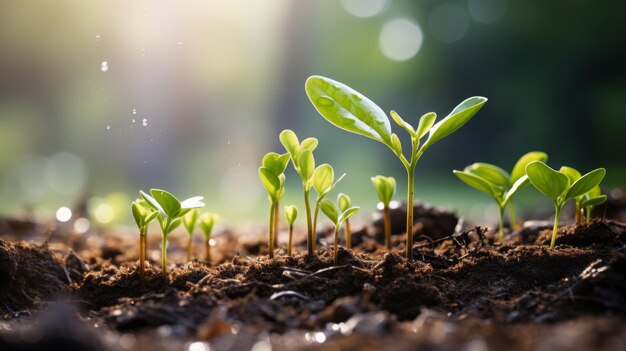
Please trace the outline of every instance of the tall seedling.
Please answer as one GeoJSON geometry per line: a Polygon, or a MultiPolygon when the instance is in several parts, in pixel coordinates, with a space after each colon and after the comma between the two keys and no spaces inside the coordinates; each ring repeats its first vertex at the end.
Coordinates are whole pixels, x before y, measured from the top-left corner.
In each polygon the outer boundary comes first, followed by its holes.
{"type": "Polygon", "coordinates": [[[153,209],[142,199],[138,199],[132,202],[131,207],[133,217],[140,232],[140,243],[139,247],[140,253],[139,257],[140,267],[140,279],[142,284],[144,284],[145,278],[145,264],[147,249],[147,232],[148,224],[156,218],[159,214],[159,212],[153,209]]]}
{"type": "Polygon", "coordinates": [[[269,236],[268,241],[269,255],[270,259],[274,257],[274,246],[276,242],[275,236],[276,222],[277,207],[280,200],[284,194],[284,188],[285,178],[284,171],[286,168],[289,161],[289,154],[284,154],[280,155],[272,152],[265,155],[262,161],[262,165],[259,169],[259,176],[268,194],[268,198],[270,203],[269,230],[268,228],[269,236]]]}
{"type": "Polygon", "coordinates": [[[407,189],[407,237],[406,254],[407,258],[412,259],[413,242],[413,215],[414,179],[416,166],[423,153],[436,142],[446,137],[466,124],[483,106],[488,99],[482,97],[472,97],[467,99],[454,108],[448,116],[435,124],[436,114],[432,112],[426,113],[420,119],[416,129],[391,110],[391,115],[395,123],[407,131],[411,138],[411,151],[408,160],[402,152],[402,146],[399,138],[396,134],[392,133],[389,119],[380,107],[360,93],[344,84],[322,76],[313,76],[307,79],[305,86],[307,94],[312,104],[322,116],[332,124],[341,129],[368,137],[384,144],[390,148],[399,159],[407,171],[408,184],[407,189]],[[422,145],[420,141],[427,133],[428,137],[422,145]]]}

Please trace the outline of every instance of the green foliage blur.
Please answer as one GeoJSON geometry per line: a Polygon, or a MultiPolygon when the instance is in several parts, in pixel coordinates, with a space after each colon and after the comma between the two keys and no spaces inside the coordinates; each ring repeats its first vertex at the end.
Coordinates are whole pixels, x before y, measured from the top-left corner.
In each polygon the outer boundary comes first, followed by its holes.
{"type": "MultiPolygon", "coordinates": [[[[519,155],[532,150],[546,151],[553,165],[567,164],[580,169],[607,168],[606,186],[624,185],[626,174],[622,137],[626,131],[626,21],[626,1],[574,2],[570,1],[454,0],[401,1],[381,0],[297,1],[255,2],[240,0],[185,3],[144,1],[91,3],[77,0],[54,2],[17,1],[0,4],[0,214],[34,213],[51,217],[60,206],[101,212],[104,224],[129,221],[128,202],[140,188],[167,188],[182,196],[204,195],[209,210],[239,221],[263,219],[266,198],[255,171],[264,153],[282,150],[277,136],[282,129],[292,129],[302,138],[313,136],[321,141],[315,155],[320,163],[331,163],[339,174],[348,173],[337,191],[349,193],[365,214],[374,210],[377,198],[369,179],[378,173],[402,178],[404,170],[386,147],[334,128],[311,107],[304,90],[305,78],[316,73],[345,83],[374,100],[388,113],[393,109],[414,125],[424,112],[435,111],[441,118],[466,96],[487,96],[490,102],[467,126],[437,145],[421,159],[416,176],[416,197],[468,213],[483,214],[483,205],[488,201],[456,180],[451,170],[479,160],[511,168],[519,155]]],[[[288,171],[285,203],[302,205],[297,174],[288,171]]],[[[527,190],[525,205],[542,203],[541,197],[527,190]]],[[[399,184],[398,194],[404,194],[403,184],[399,184]]]]}

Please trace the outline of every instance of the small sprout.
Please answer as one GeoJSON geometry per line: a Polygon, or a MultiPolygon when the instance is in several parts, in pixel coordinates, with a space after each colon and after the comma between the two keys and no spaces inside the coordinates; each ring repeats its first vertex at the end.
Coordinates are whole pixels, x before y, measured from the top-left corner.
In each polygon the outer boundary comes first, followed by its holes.
{"type": "Polygon", "coordinates": [[[396,188],[396,183],[394,177],[387,177],[380,175],[375,176],[377,177],[372,177],[371,181],[375,188],[379,199],[383,205],[383,216],[385,240],[386,249],[391,250],[391,225],[389,208],[389,204],[395,194],[396,188]]]}
{"type": "Polygon", "coordinates": [[[328,164],[323,164],[315,168],[312,178],[313,187],[316,191],[317,195],[314,212],[313,221],[313,226],[312,230],[315,239],[317,232],[317,223],[320,206],[321,201],[330,193],[332,192],[337,185],[343,178],[347,174],[343,174],[334,182],[334,169],[328,164]]]}
{"type": "Polygon", "coordinates": [[[567,201],[588,193],[600,184],[606,173],[605,168],[598,168],[582,176],[573,183],[565,172],[554,170],[541,161],[533,161],[526,166],[526,173],[530,181],[535,188],[552,200],[555,207],[555,216],[550,248],[554,247],[556,240],[559,216],[561,210],[567,201]]]}
{"type": "Polygon", "coordinates": [[[140,262],[140,279],[143,285],[145,281],[145,262],[147,254],[147,230],[148,224],[154,220],[159,214],[159,212],[153,209],[142,199],[137,199],[131,203],[131,208],[134,219],[140,232],[140,256],[139,260],[140,262]]]}
{"type": "MultiPolygon", "coordinates": [[[[454,170],[453,173],[460,179],[468,185],[491,196],[495,200],[499,210],[499,242],[502,243],[504,239],[503,218],[505,209],[508,204],[512,207],[511,201],[516,193],[528,183],[528,178],[525,173],[521,173],[525,168],[528,163],[537,160],[547,160],[547,154],[540,152],[531,152],[522,156],[517,162],[513,169],[511,175],[500,167],[486,163],[475,163],[466,167],[463,171],[454,170]]],[[[511,224],[515,222],[514,209],[511,214],[511,224]]]]}
{"type": "Polygon", "coordinates": [[[259,169],[259,176],[268,194],[268,198],[270,202],[269,235],[268,248],[269,246],[269,257],[274,258],[274,246],[276,242],[275,236],[276,222],[277,207],[280,200],[284,194],[285,189],[284,188],[285,176],[283,172],[286,168],[289,161],[289,154],[286,153],[281,155],[271,152],[263,156],[262,165],[259,169]]]}
{"type": "MultiPolygon", "coordinates": [[[[513,168],[511,172],[510,183],[513,184],[520,178],[526,174],[526,167],[530,162],[538,160],[538,161],[547,162],[548,156],[545,152],[537,151],[532,151],[523,155],[516,163],[513,168]]],[[[508,209],[509,207],[509,220],[513,229],[519,230],[520,226],[517,222],[516,215],[514,200],[513,202],[514,197],[513,195],[509,201],[508,209]]]]}
{"type": "MultiPolygon", "coordinates": [[[[337,202],[339,209],[343,212],[347,211],[347,209],[351,207],[351,200],[349,196],[343,193],[339,193],[337,198],[337,202]]],[[[348,217],[345,222],[345,236],[346,248],[350,249],[352,248],[351,241],[351,230],[350,221],[348,217]]]]}
{"type": "Polygon", "coordinates": [[[290,130],[283,130],[280,134],[279,138],[287,152],[295,170],[300,176],[303,184],[305,208],[307,219],[307,249],[309,254],[313,254],[315,250],[315,234],[313,230],[313,225],[311,215],[311,209],[309,197],[310,190],[313,185],[312,180],[315,169],[315,161],[313,153],[318,144],[317,138],[307,138],[300,143],[298,138],[294,132],[290,130]]]}
{"type": "Polygon", "coordinates": [[[209,265],[211,264],[211,251],[210,244],[211,236],[215,223],[219,220],[219,216],[214,213],[205,213],[200,216],[199,226],[202,231],[204,237],[205,245],[205,258],[209,265]]]}
{"type": "Polygon", "coordinates": [[[585,209],[586,215],[586,223],[589,223],[591,219],[591,213],[595,207],[607,201],[607,196],[601,194],[601,190],[599,186],[596,186],[590,191],[584,195],[582,200],[580,204],[580,207],[585,209]]]}
{"type": "Polygon", "coordinates": [[[197,209],[193,209],[183,216],[183,224],[186,229],[189,236],[188,244],[187,249],[187,260],[190,261],[192,260],[193,252],[192,246],[193,240],[193,234],[198,218],[198,213],[197,209]]]}
{"type": "MultiPolygon", "coordinates": [[[[586,222],[590,222],[590,213],[594,207],[605,202],[607,198],[606,196],[601,194],[600,186],[596,186],[588,192],[582,195],[575,197],[575,221],[576,225],[583,225],[583,220],[584,212],[586,212],[586,222]]],[[[582,177],[579,171],[571,167],[563,166],[558,170],[568,176],[571,183],[576,181],[582,177]]]]}
{"type": "Polygon", "coordinates": [[[284,206],[284,212],[286,217],[289,224],[289,228],[288,251],[288,255],[291,256],[292,254],[292,247],[293,229],[294,223],[296,219],[298,214],[298,210],[296,206],[292,205],[286,205],[288,206],[284,206]]]}
{"type": "Polygon", "coordinates": [[[448,116],[435,124],[436,114],[432,112],[424,114],[420,119],[416,128],[406,122],[395,112],[391,110],[391,115],[394,122],[407,131],[411,137],[411,152],[408,159],[404,156],[399,136],[392,132],[389,119],[382,109],[362,94],[342,83],[320,76],[312,76],[307,79],[305,86],[306,92],[311,102],[319,113],[328,121],[337,127],[378,141],[389,147],[399,159],[407,171],[408,178],[407,197],[407,236],[406,255],[408,259],[412,259],[413,241],[413,217],[414,183],[415,171],[417,163],[425,151],[435,143],[453,133],[467,123],[483,106],[488,99],[482,97],[471,97],[462,102],[451,111],[448,116]],[[428,133],[428,137],[424,143],[420,145],[420,141],[428,133]]]}
{"type": "Polygon", "coordinates": [[[174,196],[165,190],[157,189],[150,189],[150,195],[140,190],[140,195],[147,203],[151,207],[159,213],[158,220],[163,234],[161,247],[162,251],[161,260],[162,258],[162,272],[164,281],[168,283],[167,274],[167,236],[177,227],[181,224],[183,216],[193,209],[205,206],[202,201],[204,197],[198,196],[187,199],[181,202],[174,196]]]}
{"type": "Polygon", "coordinates": [[[321,203],[321,208],[324,213],[333,223],[335,228],[334,241],[334,264],[337,265],[338,253],[338,243],[339,231],[343,223],[350,217],[357,213],[361,208],[357,206],[350,207],[345,210],[338,210],[334,203],[328,199],[324,199],[321,203]]]}

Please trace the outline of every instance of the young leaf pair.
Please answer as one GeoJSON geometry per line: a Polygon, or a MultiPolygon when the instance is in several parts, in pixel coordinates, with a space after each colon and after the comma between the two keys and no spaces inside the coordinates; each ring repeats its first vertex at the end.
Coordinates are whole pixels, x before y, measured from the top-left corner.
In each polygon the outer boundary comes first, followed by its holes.
{"type": "Polygon", "coordinates": [[[417,163],[425,151],[435,143],[453,133],[467,123],[483,106],[488,99],[481,97],[472,97],[467,99],[454,108],[445,118],[435,124],[436,114],[432,112],[424,114],[420,119],[416,128],[402,119],[396,112],[391,111],[391,115],[394,122],[407,131],[411,138],[411,151],[408,158],[403,154],[403,150],[399,137],[392,132],[389,119],[381,108],[372,101],[357,91],[344,84],[328,78],[319,76],[312,76],[307,79],[305,86],[306,92],[311,102],[318,112],[328,121],[337,127],[378,141],[390,148],[399,159],[407,171],[408,184],[407,189],[407,237],[406,254],[407,258],[412,259],[413,242],[413,215],[414,181],[415,171],[417,163]],[[422,145],[420,141],[427,133],[428,137],[422,145]]]}
{"type": "MultiPolygon", "coordinates": [[[[601,190],[599,186],[596,186],[588,192],[582,195],[575,197],[575,221],[576,225],[581,225],[583,222],[583,216],[586,212],[586,223],[590,223],[591,213],[594,207],[603,203],[607,200],[607,196],[601,194],[601,190]]],[[[581,173],[575,169],[567,166],[563,166],[558,170],[562,173],[566,174],[572,183],[575,182],[582,177],[581,173]]]]}
{"type": "Polygon", "coordinates": [[[148,204],[145,200],[139,198],[131,203],[131,210],[135,221],[140,233],[140,243],[139,248],[140,252],[139,256],[140,272],[140,279],[143,286],[145,279],[145,264],[147,253],[147,231],[149,223],[156,219],[159,214],[159,212],[153,209],[148,204]]]}
{"type": "Polygon", "coordinates": [[[330,192],[332,192],[338,183],[345,175],[345,173],[335,181],[333,168],[328,164],[323,164],[317,167],[313,153],[318,144],[317,138],[307,138],[300,143],[296,134],[290,130],[285,130],[280,133],[279,138],[290,158],[295,171],[300,175],[303,186],[305,207],[307,219],[307,249],[310,255],[314,253],[316,244],[316,232],[317,220],[321,202],[330,192]],[[312,187],[317,193],[313,218],[311,218],[311,209],[309,196],[312,187]]]}
{"type": "Polygon", "coordinates": [[[167,284],[167,261],[166,257],[167,251],[167,236],[177,227],[181,224],[183,216],[193,209],[205,206],[202,201],[204,197],[198,196],[190,198],[181,202],[175,196],[164,190],[158,189],[151,189],[149,194],[142,191],[139,192],[140,196],[150,208],[158,213],[157,218],[163,234],[161,247],[162,251],[161,259],[163,279],[167,284]]]}
{"type": "Polygon", "coordinates": [[[288,153],[280,155],[272,152],[265,155],[262,160],[262,165],[259,169],[259,175],[265,189],[268,194],[268,198],[270,202],[269,231],[268,248],[269,246],[269,257],[273,259],[274,253],[274,247],[276,240],[276,226],[278,208],[280,199],[283,197],[285,190],[284,186],[285,180],[284,172],[286,168],[290,158],[288,153]]]}
{"type": "MultiPolygon", "coordinates": [[[[516,163],[512,170],[511,174],[499,167],[488,163],[475,163],[468,166],[462,171],[454,170],[453,173],[461,180],[468,185],[492,197],[495,201],[499,209],[499,242],[502,243],[504,239],[503,218],[504,211],[508,204],[511,209],[513,209],[512,199],[516,193],[528,183],[528,178],[525,173],[525,168],[530,162],[538,160],[545,162],[548,158],[547,154],[540,152],[529,152],[521,157],[516,163]]],[[[510,218],[511,224],[515,225],[515,219],[514,210],[512,210],[510,218]]]]}
{"type": "MultiPolygon", "coordinates": [[[[557,235],[559,216],[562,209],[566,202],[572,199],[575,199],[591,192],[601,183],[606,173],[605,168],[599,168],[579,177],[575,180],[568,175],[570,172],[567,168],[557,171],[540,161],[533,161],[526,166],[526,173],[530,181],[536,189],[552,200],[555,208],[555,216],[550,248],[554,247],[557,235]]],[[[597,199],[589,202],[594,203],[603,198],[601,196],[590,195],[597,199]]]]}
{"type": "Polygon", "coordinates": [[[379,199],[383,205],[383,220],[385,239],[385,244],[387,249],[391,251],[391,225],[389,207],[391,200],[395,194],[396,188],[396,183],[394,177],[387,177],[379,175],[371,178],[371,181],[376,190],[379,199]]]}
{"type": "Polygon", "coordinates": [[[335,228],[334,239],[334,251],[333,260],[335,265],[338,263],[338,245],[339,231],[344,222],[359,211],[361,207],[355,206],[350,206],[351,204],[350,198],[343,194],[339,194],[338,201],[339,209],[330,199],[323,199],[320,204],[321,209],[326,216],[333,222],[335,228]]]}
{"type": "Polygon", "coordinates": [[[187,260],[192,261],[192,246],[194,230],[198,221],[205,240],[205,259],[211,265],[210,241],[213,228],[215,223],[219,217],[216,213],[204,213],[200,215],[198,209],[191,209],[183,218],[183,224],[187,231],[189,238],[187,249],[187,260]]]}

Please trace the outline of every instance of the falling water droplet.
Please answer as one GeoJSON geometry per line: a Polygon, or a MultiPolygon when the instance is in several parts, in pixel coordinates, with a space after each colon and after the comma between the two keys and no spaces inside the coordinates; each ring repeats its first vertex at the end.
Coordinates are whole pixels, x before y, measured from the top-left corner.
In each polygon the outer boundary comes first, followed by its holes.
{"type": "Polygon", "coordinates": [[[135,115],[137,114],[137,111],[134,107],[132,110],[132,114],[135,115]]]}
{"type": "Polygon", "coordinates": [[[96,35],[95,38],[97,42],[99,42],[101,37],[100,35],[96,35]]]}
{"type": "Polygon", "coordinates": [[[107,125],[106,128],[108,130],[110,130],[110,125],[107,125]]]}
{"type": "Polygon", "coordinates": [[[145,118],[142,120],[142,124],[144,127],[148,125],[148,121],[147,118],[145,118]]]}
{"type": "Polygon", "coordinates": [[[134,119],[131,120],[133,124],[136,123],[136,119],[132,118],[134,119]]]}
{"type": "Polygon", "coordinates": [[[316,102],[320,105],[323,106],[331,106],[334,104],[333,100],[327,97],[321,96],[323,97],[319,97],[316,102]]]}
{"type": "Polygon", "coordinates": [[[106,61],[102,61],[101,65],[100,66],[101,71],[104,72],[108,71],[109,67],[108,66],[108,62],[106,61]]]}

